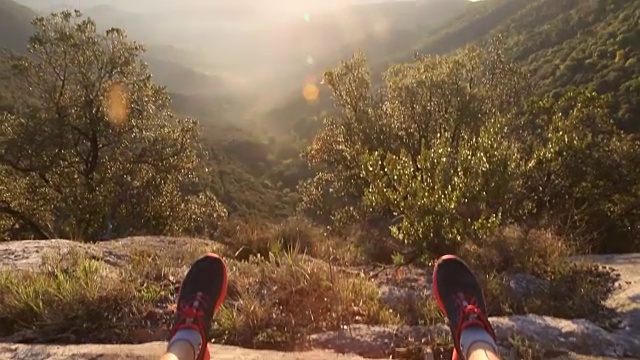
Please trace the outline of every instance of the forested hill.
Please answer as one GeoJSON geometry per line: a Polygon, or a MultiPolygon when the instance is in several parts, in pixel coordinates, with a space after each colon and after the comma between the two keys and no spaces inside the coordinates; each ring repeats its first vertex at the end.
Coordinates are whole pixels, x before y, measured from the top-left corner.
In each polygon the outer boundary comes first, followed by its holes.
{"type": "Polygon", "coordinates": [[[492,35],[500,33],[504,35],[508,53],[525,66],[542,92],[551,92],[572,86],[579,87],[587,86],[611,95],[614,100],[616,121],[622,128],[636,133],[640,132],[640,36],[640,1],[596,0],[487,0],[482,10],[462,16],[418,48],[421,53],[443,53],[472,42],[481,41],[492,35]]]}
{"type": "Polygon", "coordinates": [[[536,82],[543,88],[551,91],[572,86],[587,86],[595,88],[598,92],[611,94],[616,107],[617,121],[622,127],[635,133],[640,132],[640,56],[640,1],[600,0],[575,0],[535,1],[527,10],[514,17],[505,27],[505,33],[514,56],[524,62],[533,75],[536,82]],[[537,22],[530,14],[537,14],[537,22]]]}
{"type": "Polygon", "coordinates": [[[15,49],[20,49],[25,47],[28,39],[32,32],[32,28],[29,22],[37,15],[34,11],[24,6],[18,4],[10,0],[0,0],[0,49],[4,48],[15,49]]]}

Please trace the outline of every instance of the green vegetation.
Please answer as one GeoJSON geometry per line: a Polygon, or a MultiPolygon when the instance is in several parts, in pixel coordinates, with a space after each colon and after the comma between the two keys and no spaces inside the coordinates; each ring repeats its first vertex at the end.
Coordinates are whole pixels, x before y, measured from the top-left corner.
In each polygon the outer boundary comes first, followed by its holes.
{"type": "Polygon", "coordinates": [[[540,93],[556,93],[571,87],[585,87],[611,96],[612,115],[616,124],[622,129],[635,133],[640,132],[640,124],[637,120],[640,110],[638,92],[640,88],[640,68],[637,59],[640,54],[640,31],[637,25],[640,20],[640,4],[636,2],[623,2],[612,0],[534,0],[494,0],[485,2],[485,11],[472,17],[468,16],[435,37],[418,49],[425,53],[441,53],[453,50],[464,44],[484,40],[489,35],[499,33],[505,38],[505,51],[509,58],[516,60],[529,74],[540,93]]]}
{"type": "MultiPolygon", "coordinates": [[[[281,128],[269,133],[235,124],[244,119],[238,103],[212,94],[172,93],[154,82],[140,44],[128,40],[123,30],[97,31],[93,21],[67,11],[36,19],[28,56],[8,54],[0,62],[0,240],[67,237],[82,242],[135,235],[165,235],[212,239],[194,240],[187,246],[127,249],[127,260],[114,267],[105,259],[78,251],[65,258],[48,258],[43,272],[2,271],[0,277],[0,336],[37,330],[39,340],[67,333],[76,342],[130,342],[136,323],[152,328],[167,321],[178,271],[203,252],[215,250],[228,259],[231,272],[229,300],[215,320],[214,335],[221,342],[255,347],[288,348],[303,346],[307,335],[356,323],[426,325],[442,321],[431,299],[386,304],[381,301],[376,283],[353,269],[374,263],[428,267],[433,259],[445,253],[460,253],[478,272],[488,295],[492,315],[533,313],[606,322],[611,313],[603,304],[612,291],[615,279],[608,269],[569,263],[568,256],[581,252],[628,252],[640,250],[640,143],[636,118],[640,115],[638,6],[636,2],[596,1],[488,0],[432,36],[406,38],[406,47],[433,54],[408,59],[409,51],[366,57],[360,52],[324,73],[322,95],[316,105],[296,102],[272,112],[281,128]],[[550,284],[523,298],[512,295],[508,284],[512,274],[529,274],[550,284]],[[147,317],[153,309],[163,312],[151,322],[147,317]]],[[[524,354],[530,346],[515,338],[524,354]]]]}
{"type": "Polygon", "coordinates": [[[637,248],[637,231],[640,220],[637,203],[640,179],[638,171],[640,149],[638,140],[617,130],[610,116],[611,98],[578,88],[537,98],[524,72],[504,56],[502,43],[496,42],[484,49],[469,47],[448,57],[426,57],[413,63],[393,66],[386,74],[384,87],[374,96],[364,58],[357,56],[325,74],[325,81],[332,90],[340,114],[328,118],[307,152],[308,160],[318,174],[301,186],[301,209],[311,215],[334,223],[338,229],[348,223],[376,216],[381,223],[389,225],[394,217],[401,216],[401,221],[391,226],[392,235],[423,255],[437,256],[458,250],[464,241],[481,241],[500,226],[513,223],[562,231],[577,239],[589,241],[597,250],[622,251],[637,248]]]}

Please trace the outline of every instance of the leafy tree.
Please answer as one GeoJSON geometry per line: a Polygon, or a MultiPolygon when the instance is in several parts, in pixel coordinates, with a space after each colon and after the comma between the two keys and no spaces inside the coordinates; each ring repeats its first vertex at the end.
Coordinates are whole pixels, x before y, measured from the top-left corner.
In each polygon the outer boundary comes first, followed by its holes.
{"type": "MultiPolygon", "coordinates": [[[[498,40],[487,52],[473,46],[452,57],[425,57],[414,63],[394,66],[386,73],[384,88],[374,97],[369,81],[364,58],[358,55],[337,69],[325,74],[325,82],[331,87],[342,116],[327,119],[325,127],[316,137],[307,154],[310,164],[319,170],[318,176],[302,185],[303,209],[339,218],[345,214],[360,215],[369,212],[386,215],[403,215],[402,225],[396,229],[396,236],[416,243],[433,245],[436,237],[444,243],[436,245],[444,250],[444,244],[460,241],[461,233],[448,224],[450,215],[465,204],[475,202],[473,196],[481,193],[480,187],[491,184],[497,193],[491,195],[498,197],[510,190],[502,185],[507,180],[485,179],[484,171],[499,172],[507,176],[505,161],[513,156],[508,137],[510,113],[529,93],[525,75],[504,59],[498,40]],[[488,138],[479,141],[478,136],[488,138]]],[[[493,214],[479,216],[477,226],[483,221],[493,221],[493,214]]]]}
{"type": "Polygon", "coordinates": [[[402,216],[402,222],[393,228],[394,234],[399,238],[430,253],[442,253],[454,251],[464,239],[483,237],[500,223],[502,212],[513,210],[509,200],[520,182],[522,167],[517,150],[519,144],[512,134],[519,127],[513,111],[530,93],[526,76],[503,56],[499,41],[485,51],[472,46],[451,57],[426,57],[413,64],[396,67],[387,77],[387,91],[391,95],[387,101],[391,110],[386,118],[394,128],[400,128],[402,135],[398,138],[401,150],[390,153],[377,152],[368,158],[364,168],[371,185],[365,195],[365,201],[371,207],[387,206],[396,214],[402,216]]]}
{"type": "Polygon", "coordinates": [[[521,223],[567,232],[583,240],[592,240],[600,250],[631,249],[640,225],[638,209],[640,144],[637,139],[618,130],[610,117],[611,99],[586,90],[560,90],[538,98],[526,72],[504,54],[504,43],[499,37],[483,48],[471,46],[448,56],[423,57],[412,63],[393,66],[386,72],[384,85],[376,91],[372,89],[364,56],[358,55],[325,75],[325,81],[332,90],[340,115],[328,118],[306,153],[307,162],[317,171],[317,176],[301,185],[302,209],[322,220],[331,219],[337,228],[350,221],[382,216],[387,226],[392,217],[402,220],[391,227],[393,235],[424,255],[438,255],[459,250],[464,241],[481,242],[501,225],[521,223]]]}
{"type": "Polygon", "coordinates": [[[204,172],[196,122],[190,119],[176,118],[170,110],[170,100],[164,88],[154,83],[146,65],[138,59],[144,50],[140,44],[128,40],[121,29],[111,29],[102,34],[97,32],[95,23],[78,12],[66,11],[34,19],[35,34],[30,38],[27,56],[11,55],[1,60],[10,66],[14,109],[1,115],[0,140],[0,238],[49,238],[60,237],[90,240],[103,236],[121,236],[139,234],[172,234],[200,232],[216,224],[226,213],[222,205],[200,183],[198,175],[204,172]]]}

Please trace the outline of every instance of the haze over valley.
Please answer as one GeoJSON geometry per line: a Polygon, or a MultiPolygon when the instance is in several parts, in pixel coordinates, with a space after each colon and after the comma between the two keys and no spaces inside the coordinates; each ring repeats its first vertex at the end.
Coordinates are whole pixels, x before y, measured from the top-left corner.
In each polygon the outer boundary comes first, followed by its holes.
{"type": "Polygon", "coordinates": [[[412,56],[412,48],[441,25],[475,5],[465,0],[439,0],[379,2],[305,1],[282,0],[266,2],[246,1],[142,1],[18,0],[17,2],[43,14],[64,9],[78,9],[95,20],[100,28],[117,27],[125,29],[131,38],[142,42],[147,48],[145,59],[149,62],[153,75],[172,92],[202,96],[219,95],[246,109],[252,116],[272,109],[297,97],[302,97],[304,85],[317,86],[323,70],[361,49],[374,60],[390,56],[412,56]]]}

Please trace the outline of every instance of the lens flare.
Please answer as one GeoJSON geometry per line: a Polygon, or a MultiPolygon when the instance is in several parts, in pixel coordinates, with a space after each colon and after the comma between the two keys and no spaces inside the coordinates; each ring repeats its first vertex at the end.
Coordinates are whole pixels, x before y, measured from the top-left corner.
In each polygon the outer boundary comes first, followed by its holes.
{"type": "Polygon", "coordinates": [[[129,98],[127,88],[121,84],[114,84],[109,90],[106,102],[108,120],[115,124],[122,124],[127,120],[130,109],[129,98]]]}
{"type": "Polygon", "coordinates": [[[315,84],[311,83],[306,83],[303,89],[303,95],[305,99],[309,102],[313,102],[318,100],[319,96],[319,89],[315,84]]]}

